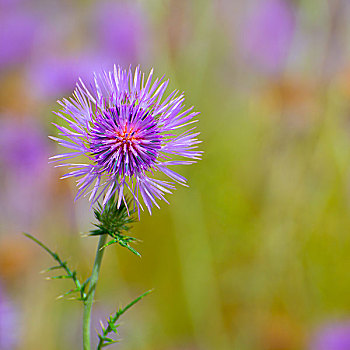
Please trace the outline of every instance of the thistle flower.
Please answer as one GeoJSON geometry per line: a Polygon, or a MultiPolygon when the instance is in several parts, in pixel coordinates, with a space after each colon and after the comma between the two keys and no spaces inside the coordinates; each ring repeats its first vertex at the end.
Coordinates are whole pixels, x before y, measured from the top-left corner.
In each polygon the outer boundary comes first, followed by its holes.
{"type": "Polygon", "coordinates": [[[115,66],[113,71],[96,75],[90,89],[86,88],[82,80],[78,83],[72,98],[59,102],[63,108],[57,115],[68,123],[68,127],[54,124],[64,138],[50,137],[61,145],[71,149],[73,151],[51,157],[53,161],[61,161],[84,155],[88,163],[63,163],[59,165],[67,165],[72,169],[63,178],[76,177],[79,190],[75,199],[88,195],[92,206],[104,194],[103,205],[115,194],[118,208],[123,200],[127,207],[125,196],[130,193],[139,212],[143,210],[142,199],[150,214],[153,205],[158,207],[157,200],[166,200],[164,195],[174,189],[174,181],[186,186],[186,179],[168,167],[175,165],[191,164],[200,158],[201,152],[196,149],[199,142],[196,137],[200,134],[194,131],[194,126],[179,134],[176,131],[197,121],[192,119],[200,113],[193,112],[193,107],[184,110],[184,95],[174,90],[166,99],[162,100],[169,81],[157,78],[152,84],[153,69],[147,79],[137,66],[133,75],[130,68],[125,70],[115,66]],[[163,173],[171,180],[169,181],[153,178],[156,172],[163,173]]]}

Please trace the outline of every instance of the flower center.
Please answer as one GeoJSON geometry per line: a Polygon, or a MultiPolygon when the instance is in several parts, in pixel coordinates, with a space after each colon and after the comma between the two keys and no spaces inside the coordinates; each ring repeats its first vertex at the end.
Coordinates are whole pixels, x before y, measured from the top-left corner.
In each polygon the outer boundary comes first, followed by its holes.
{"type": "Polygon", "coordinates": [[[117,174],[120,176],[131,176],[137,173],[146,171],[155,163],[161,144],[162,135],[161,137],[156,121],[149,113],[139,110],[135,112],[125,109],[110,109],[101,114],[97,115],[91,129],[90,150],[93,157],[97,164],[101,166],[101,172],[107,171],[112,174],[117,174]]]}
{"type": "Polygon", "coordinates": [[[130,130],[128,128],[126,124],[122,130],[120,130],[116,131],[116,140],[119,140],[122,144],[126,144],[128,146],[135,145],[140,138],[138,137],[137,136],[137,131],[135,130],[131,127],[130,130]]]}

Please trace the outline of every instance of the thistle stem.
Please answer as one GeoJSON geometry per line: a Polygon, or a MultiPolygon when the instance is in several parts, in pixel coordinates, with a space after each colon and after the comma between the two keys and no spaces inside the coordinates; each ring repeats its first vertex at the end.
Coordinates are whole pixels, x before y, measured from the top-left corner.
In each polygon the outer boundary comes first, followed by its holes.
{"type": "Polygon", "coordinates": [[[91,276],[87,297],[84,302],[83,325],[83,350],[91,350],[91,336],[90,332],[91,326],[91,315],[92,307],[96,286],[99,276],[99,272],[104,252],[104,249],[100,249],[106,244],[107,238],[107,234],[101,234],[98,245],[94,263],[92,271],[91,276]]]}

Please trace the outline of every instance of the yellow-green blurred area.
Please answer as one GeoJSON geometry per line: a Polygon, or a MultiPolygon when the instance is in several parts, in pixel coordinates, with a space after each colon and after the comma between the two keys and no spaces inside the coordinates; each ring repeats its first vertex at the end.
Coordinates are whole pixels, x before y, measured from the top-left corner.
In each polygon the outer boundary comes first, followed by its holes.
{"type": "Polygon", "coordinates": [[[22,230],[34,235],[58,252],[83,279],[90,275],[98,238],[84,236],[93,226],[94,219],[87,197],[73,202],[77,191],[74,180],[59,180],[65,170],[48,163],[48,157],[62,151],[46,136],[57,134],[50,122],[57,122],[58,100],[70,95],[79,76],[88,80],[92,72],[112,68],[113,64],[140,66],[147,73],[153,66],[156,76],[166,75],[170,80],[169,94],[174,88],[185,92],[186,105],[200,112],[198,126],[204,158],[198,164],[176,168],[188,179],[189,187],[180,187],[150,215],[145,211],[133,226],[132,234],[141,240],[135,247],[142,255],[141,259],[120,246],[112,245],[106,250],[94,306],[94,326],[144,291],[154,288],[153,292],[121,317],[117,344],[109,348],[129,350],[297,350],[350,350],[350,43],[350,3],[346,0],[185,0],[104,1],[0,0],[0,350],[64,350],[81,348],[82,307],[81,302],[55,298],[73,287],[70,280],[46,281],[53,273],[38,273],[54,264],[49,255],[22,235],[22,230]]]}

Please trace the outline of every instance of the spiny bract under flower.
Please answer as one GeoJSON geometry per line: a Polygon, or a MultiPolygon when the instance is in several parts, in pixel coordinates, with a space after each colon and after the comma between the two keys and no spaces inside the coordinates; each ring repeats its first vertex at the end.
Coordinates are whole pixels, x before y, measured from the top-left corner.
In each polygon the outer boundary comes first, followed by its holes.
{"type": "Polygon", "coordinates": [[[156,171],[162,172],[172,180],[184,185],[187,179],[168,168],[173,165],[190,164],[201,158],[201,152],[196,150],[198,142],[196,136],[200,133],[194,132],[194,127],[179,134],[175,133],[179,129],[197,121],[192,118],[200,113],[193,112],[193,107],[184,111],[184,95],[174,91],[162,102],[162,98],[169,82],[157,78],[152,84],[153,69],[147,79],[137,66],[133,75],[131,69],[125,70],[115,66],[113,72],[103,72],[99,77],[95,74],[93,83],[89,90],[81,80],[72,97],[59,102],[64,108],[57,114],[69,124],[69,128],[54,124],[64,138],[50,137],[61,145],[73,150],[50,158],[54,161],[67,160],[84,154],[90,162],[86,164],[59,164],[70,166],[72,170],[63,177],[79,177],[78,184],[79,190],[76,198],[90,194],[90,200],[94,205],[104,193],[103,206],[115,194],[119,205],[122,201],[126,204],[125,198],[126,192],[130,192],[138,209],[143,209],[141,198],[150,212],[153,205],[158,206],[156,199],[166,200],[163,195],[175,187],[171,181],[158,180],[150,176],[156,171]],[[171,159],[175,156],[181,159],[171,159]]]}

